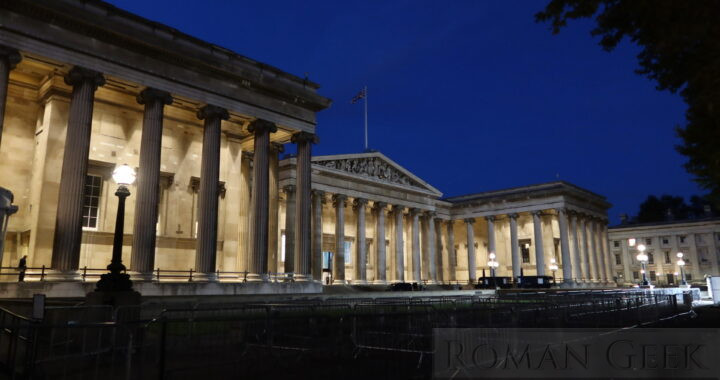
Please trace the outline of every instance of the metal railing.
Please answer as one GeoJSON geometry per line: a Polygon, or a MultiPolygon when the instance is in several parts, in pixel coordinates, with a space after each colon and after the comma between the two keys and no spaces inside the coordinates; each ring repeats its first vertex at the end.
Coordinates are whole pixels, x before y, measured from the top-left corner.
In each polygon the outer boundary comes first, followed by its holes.
{"type": "Polygon", "coordinates": [[[32,320],[0,308],[0,363],[7,374],[25,378],[82,379],[134,379],[202,376],[206,378],[223,378],[240,373],[249,378],[286,376],[303,368],[316,368],[318,377],[337,377],[350,372],[361,379],[376,376],[406,378],[412,375],[428,373],[432,351],[432,328],[525,327],[625,327],[652,322],[689,310],[682,297],[670,291],[604,291],[541,292],[529,292],[488,297],[472,296],[439,296],[368,298],[319,297],[277,302],[248,301],[243,303],[178,305],[174,308],[157,304],[111,310],[106,307],[65,307],[47,308],[45,320],[32,320]]]}

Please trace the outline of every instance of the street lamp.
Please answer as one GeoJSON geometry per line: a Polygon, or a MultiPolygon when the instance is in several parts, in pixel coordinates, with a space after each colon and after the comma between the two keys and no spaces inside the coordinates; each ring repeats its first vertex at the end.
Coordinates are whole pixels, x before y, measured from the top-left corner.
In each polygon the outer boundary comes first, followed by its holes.
{"type": "Polygon", "coordinates": [[[680,267],[681,281],[681,285],[683,286],[687,285],[687,283],[685,279],[685,275],[684,270],[685,262],[683,259],[684,254],[682,252],[678,252],[676,256],[678,257],[677,265],[680,267]]]}
{"type": "Polygon", "coordinates": [[[114,170],[112,175],[113,179],[119,186],[115,194],[118,198],[118,205],[111,263],[107,267],[109,273],[103,274],[97,284],[97,291],[128,291],[132,289],[132,283],[128,274],[124,273],[126,268],[122,263],[122,248],[124,232],[124,224],[125,202],[130,193],[127,187],[135,181],[136,175],[133,169],[127,165],[120,165],[114,170]]]}
{"type": "Polygon", "coordinates": [[[637,245],[637,249],[640,253],[636,256],[637,260],[640,261],[642,269],[641,268],[642,278],[642,283],[641,285],[645,286],[649,286],[650,284],[647,277],[646,272],[646,264],[648,260],[648,256],[643,252],[646,250],[646,246],[642,244],[638,244],[640,245],[637,245]]]}
{"type": "Polygon", "coordinates": [[[556,262],[555,258],[551,258],[549,268],[552,272],[553,276],[553,282],[557,281],[556,280],[556,271],[558,270],[558,266],[556,263],[556,262]]]}
{"type": "Polygon", "coordinates": [[[497,261],[495,260],[496,256],[494,252],[490,252],[488,256],[489,258],[488,266],[490,267],[491,272],[491,276],[493,279],[493,285],[497,287],[495,276],[496,274],[496,269],[499,265],[497,261]]]}

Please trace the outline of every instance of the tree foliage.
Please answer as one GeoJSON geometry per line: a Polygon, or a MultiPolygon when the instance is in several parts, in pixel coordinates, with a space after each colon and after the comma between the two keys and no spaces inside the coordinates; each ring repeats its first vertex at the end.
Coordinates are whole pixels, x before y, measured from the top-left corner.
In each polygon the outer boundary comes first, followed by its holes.
{"type": "Polygon", "coordinates": [[[706,207],[710,205],[707,200],[698,196],[691,196],[689,205],[684,198],[679,196],[663,195],[659,197],[651,194],[640,206],[635,222],[640,223],[656,222],[674,220],[700,219],[710,217],[717,214],[717,210],[711,206],[709,213],[706,207]]]}
{"type": "Polygon", "coordinates": [[[679,152],[687,157],[685,168],[700,186],[708,190],[714,203],[720,206],[720,0],[551,0],[543,11],[536,14],[537,22],[548,22],[553,33],[557,34],[571,19],[594,18],[595,25],[590,34],[600,37],[600,46],[607,51],[613,50],[624,37],[643,48],[637,56],[639,67],[636,72],[655,80],[658,89],[680,94],[688,106],[685,125],[675,127],[681,142],[676,148],[679,152]]]}

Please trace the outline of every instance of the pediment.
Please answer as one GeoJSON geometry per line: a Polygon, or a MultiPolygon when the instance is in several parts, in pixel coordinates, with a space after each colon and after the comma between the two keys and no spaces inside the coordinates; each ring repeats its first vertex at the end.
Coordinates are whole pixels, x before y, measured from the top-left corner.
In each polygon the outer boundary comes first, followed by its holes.
{"type": "Polygon", "coordinates": [[[365,178],[374,181],[407,188],[411,188],[438,196],[442,196],[442,193],[427,183],[379,152],[370,152],[370,153],[324,156],[316,156],[312,158],[313,164],[334,171],[357,177],[365,178]]]}

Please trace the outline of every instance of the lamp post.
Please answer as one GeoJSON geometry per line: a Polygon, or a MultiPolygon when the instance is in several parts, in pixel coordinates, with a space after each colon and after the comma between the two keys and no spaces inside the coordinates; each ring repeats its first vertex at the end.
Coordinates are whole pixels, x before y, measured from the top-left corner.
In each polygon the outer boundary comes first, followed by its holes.
{"type": "Polygon", "coordinates": [[[678,252],[676,255],[678,258],[677,264],[680,268],[681,284],[681,286],[686,286],[687,284],[686,280],[685,279],[685,275],[684,270],[685,262],[683,259],[684,254],[682,252],[678,252]]]}
{"type": "Polygon", "coordinates": [[[495,260],[496,256],[494,252],[490,252],[488,256],[489,258],[488,266],[490,267],[491,272],[491,276],[493,280],[493,284],[496,288],[497,287],[496,280],[495,275],[496,277],[496,269],[499,265],[497,261],[495,260]]]}
{"type": "Polygon", "coordinates": [[[640,261],[641,265],[642,281],[641,286],[649,286],[650,284],[647,277],[646,272],[646,264],[648,260],[648,256],[644,253],[646,249],[646,246],[642,244],[637,245],[637,249],[640,253],[636,257],[638,261],[640,261]]]}
{"type": "Polygon", "coordinates": [[[107,267],[109,273],[103,274],[97,284],[97,291],[128,291],[132,290],[132,283],[128,274],[124,273],[126,268],[122,263],[122,248],[124,232],[124,224],[125,202],[130,193],[127,187],[135,181],[136,175],[133,169],[127,165],[119,165],[113,172],[112,176],[114,180],[119,186],[115,194],[118,198],[118,205],[111,263],[107,267]]]}
{"type": "Polygon", "coordinates": [[[558,266],[556,262],[555,258],[551,258],[549,268],[552,272],[553,282],[554,284],[556,281],[556,271],[558,270],[558,266]]]}

